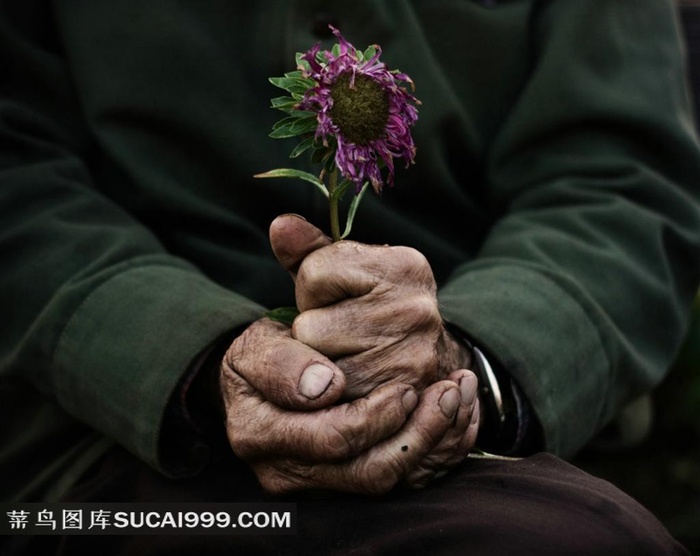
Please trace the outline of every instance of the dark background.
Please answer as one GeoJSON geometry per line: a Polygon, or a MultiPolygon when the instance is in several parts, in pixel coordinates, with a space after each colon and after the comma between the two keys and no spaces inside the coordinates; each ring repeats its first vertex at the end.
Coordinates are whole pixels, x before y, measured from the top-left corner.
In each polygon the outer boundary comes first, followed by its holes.
{"type": "MultiPolygon", "coordinates": [[[[626,433],[614,424],[595,442],[577,456],[573,463],[594,475],[608,480],[649,508],[692,553],[700,555],[700,291],[696,298],[686,341],[665,381],[649,400],[651,424],[645,437],[631,445],[619,441],[626,433]]],[[[686,43],[689,74],[694,102],[696,123],[700,130],[700,0],[677,0],[686,43]]],[[[641,427],[645,414],[630,415],[633,424],[641,427]]]]}
{"type": "MultiPolygon", "coordinates": [[[[613,424],[595,441],[575,458],[574,464],[594,475],[608,480],[636,499],[655,514],[676,538],[694,554],[700,555],[700,294],[695,301],[691,325],[685,344],[667,378],[651,397],[650,404],[652,421],[650,429],[643,439],[631,445],[624,445],[625,432],[613,424]]],[[[644,422],[644,412],[637,412],[636,419],[644,422]]],[[[698,8],[698,21],[700,30],[700,8],[698,8]]],[[[635,415],[631,415],[633,429],[635,415]]]]}

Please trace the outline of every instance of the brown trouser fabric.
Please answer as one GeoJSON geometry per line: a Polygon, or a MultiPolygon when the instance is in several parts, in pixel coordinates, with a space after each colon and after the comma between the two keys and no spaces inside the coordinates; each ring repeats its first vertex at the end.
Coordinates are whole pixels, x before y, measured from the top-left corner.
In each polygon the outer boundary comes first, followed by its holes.
{"type": "Polygon", "coordinates": [[[12,537],[8,553],[33,555],[64,554],[144,556],[277,554],[304,555],[367,554],[434,555],[618,555],[687,554],[651,513],[611,484],[591,476],[553,456],[543,453],[518,461],[468,459],[460,467],[423,490],[399,489],[381,498],[327,494],[299,495],[272,498],[264,493],[245,466],[228,455],[219,458],[199,477],[181,481],[169,481],[121,450],[114,450],[67,498],[74,502],[297,502],[297,534],[293,536],[103,536],[12,537]]]}

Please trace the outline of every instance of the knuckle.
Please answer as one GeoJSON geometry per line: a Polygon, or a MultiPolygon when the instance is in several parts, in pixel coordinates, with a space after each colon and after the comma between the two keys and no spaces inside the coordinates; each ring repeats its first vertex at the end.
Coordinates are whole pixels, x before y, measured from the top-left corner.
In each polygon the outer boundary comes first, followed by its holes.
{"type": "Polygon", "coordinates": [[[429,263],[423,254],[415,248],[403,246],[397,246],[393,248],[397,254],[408,268],[417,268],[425,266],[429,267],[429,263]]]}
{"type": "Polygon", "coordinates": [[[317,486],[317,473],[315,465],[307,465],[289,460],[283,459],[257,465],[254,469],[261,485],[267,492],[278,495],[285,494],[317,486]]]}
{"type": "Polygon", "coordinates": [[[393,331],[397,334],[404,334],[410,332],[421,330],[426,330],[436,333],[441,329],[442,321],[436,298],[431,294],[420,292],[416,292],[402,297],[399,303],[392,304],[391,311],[387,311],[387,318],[384,319],[391,324],[389,331],[393,331]]]}
{"type": "Polygon", "coordinates": [[[225,353],[224,360],[225,365],[232,369],[236,369],[243,356],[248,350],[250,333],[247,329],[245,332],[236,338],[225,353]]]}
{"type": "Polygon", "coordinates": [[[436,474],[435,470],[421,465],[412,471],[407,479],[407,483],[410,488],[416,489],[420,489],[424,488],[432,481],[436,474]]]}
{"type": "Polygon", "coordinates": [[[263,489],[270,494],[275,495],[283,495],[292,492],[294,489],[292,485],[283,475],[279,473],[271,466],[266,466],[255,470],[258,480],[258,481],[263,489]]]}
{"type": "Polygon", "coordinates": [[[241,334],[235,339],[229,347],[224,357],[224,363],[229,367],[235,370],[241,365],[257,356],[263,348],[260,346],[266,346],[272,341],[278,341],[280,337],[287,336],[290,334],[286,326],[282,323],[270,321],[266,319],[261,319],[253,323],[241,334]]]}
{"type": "Polygon", "coordinates": [[[442,323],[442,319],[438,307],[436,297],[426,294],[419,294],[411,297],[408,301],[408,309],[416,326],[422,328],[434,328],[442,323]]]}
{"type": "Polygon", "coordinates": [[[297,340],[308,344],[308,340],[314,336],[312,332],[314,328],[312,319],[309,310],[298,315],[294,320],[292,324],[292,337],[297,340]]]}
{"type": "Polygon", "coordinates": [[[329,460],[338,461],[346,459],[355,453],[353,435],[349,434],[338,426],[332,423],[320,438],[324,439],[318,444],[319,456],[329,460]]]}
{"type": "Polygon", "coordinates": [[[361,492],[370,495],[383,495],[391,491],[398,483],[402,475],[400,471],[401,467],[391,460],[387,460],[366,465],[358,475],[358,486],[361,492]]]}
{"type": "Polygon", "coordinates": [[[307,255],[299,267],[296,278],[297,288],[302,287],[311,287],[324,277],[326,272],[327,262],[327,249],[320,249],[307,255]]]}
{"type": "Polygon", "coordinates": [[[419,250],[409,247],[399,246],[391,249],[395,249],[397,254],[397,259],[401,261],[401,267],[419,277],[433,281],[433,276],[430,264],[426,257],[419,250]]]}

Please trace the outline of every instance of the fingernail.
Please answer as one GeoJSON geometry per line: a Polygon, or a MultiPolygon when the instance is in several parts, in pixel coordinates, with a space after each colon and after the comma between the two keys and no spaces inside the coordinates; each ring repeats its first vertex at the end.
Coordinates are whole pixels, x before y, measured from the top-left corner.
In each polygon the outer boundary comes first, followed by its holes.
{"type": "Polygon", "coordinates": [[[440,397],[439,402],[440,407],[443,413],[446,417],[451,419],[456,413],[462,401],[460,392],[454,389],[450,389],[440,397]]]}
{"type": "Polygon", "coordinates": [[[299,392],[306,397],[310,399],[315,399],[324,393],[332,381],[334,373],[329,367],[318,363],[315,363],[308,366],[303,372],[299,382],[299,392]]]}
{"type": "Polygon", "coordinates": [[[298,218],[306,222],[307,220],[306,218],[299,214],[295,213],[287,213],[283,216],[290,216],[298,218]]]}
{"type": "Polygon", "coordinates": [[[476,396],[478,385],[478,380],[474,374],[464,375],[459,381],[459,384],[463,403],[468,406],[472,404],[476,396]]]}
{"type": "Polygon", "coordinates": [[[417,405],[418,401],[418,397],[414,390],[409,390],[402,396],[402,404],[406,412],[409,413],[413,411],[417,405]]]}

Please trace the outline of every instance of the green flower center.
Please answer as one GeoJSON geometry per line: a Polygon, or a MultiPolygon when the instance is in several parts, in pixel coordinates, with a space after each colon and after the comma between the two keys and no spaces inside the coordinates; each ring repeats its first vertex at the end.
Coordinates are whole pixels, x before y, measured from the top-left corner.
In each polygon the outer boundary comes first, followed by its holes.
{"type": "Polygon", "coordinates": [[[360,74],[355,75],[354,88],[350,87],[351,74],[347,72],[340,75],[331,87],[331,95],[333,99],[333,106],[330,111],[330,115],[334,124],[338,126],[344,137],[350,142],[361,145],[366,145],[372,140],[380,138],[384,133],[389,114],[389,104],[386,92],[382,86],[370,77],[360,74]]]}

